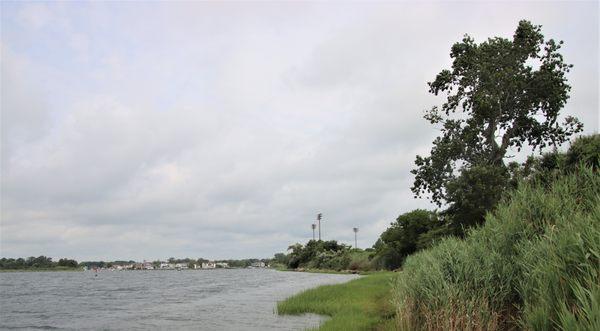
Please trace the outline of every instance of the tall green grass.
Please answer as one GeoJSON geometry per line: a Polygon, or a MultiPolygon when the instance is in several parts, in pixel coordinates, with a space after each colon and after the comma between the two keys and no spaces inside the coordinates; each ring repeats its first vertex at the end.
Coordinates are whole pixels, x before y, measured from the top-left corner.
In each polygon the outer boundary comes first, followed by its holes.
{"type": "Polygon", "coordinates": [[[408,258],[393,287],[394,299],[397,309],[397,328],[405,330],[485,330],[510,329],[545,330],[600,330],[600,173],[584,168],[577,173],[559,178],[549,187],[527,183],[519,188],[491,214],[487,216],[485,225],[470,232],[465,240],[453,238],[445,239],[433,248],[416,254],[408,258]]]}
{"type": "Polygon", "coordinates": [[[394,329],[393,318],[395,310],[391,302],[391,280],[395,273],[390,272],[382,272],[368,275],[344,284],[328,285],[308,290],[278,303],[276,311],[280,314],[290,314],[294,315],[308,313],[313,313],[332,317],[320,326],[320,330],[377,330],[394,329]]]}

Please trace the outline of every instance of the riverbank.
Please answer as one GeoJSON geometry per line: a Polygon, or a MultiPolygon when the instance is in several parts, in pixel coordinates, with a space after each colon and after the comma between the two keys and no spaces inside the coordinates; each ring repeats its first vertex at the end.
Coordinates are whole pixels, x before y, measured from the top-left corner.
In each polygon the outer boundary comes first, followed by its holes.
{"type": "Polygon", "coordinates": [[[307,290],[278,303],[277,312],[282,315],[296,315],[311,313],[329,316],[332,317],[321,325],[319,330],[394,330],[394,323],[395,309],[391,302],[391,282],[396,273],[390,272],[377,272],[343,284],[321,286],[316,288],[307,290]]]}

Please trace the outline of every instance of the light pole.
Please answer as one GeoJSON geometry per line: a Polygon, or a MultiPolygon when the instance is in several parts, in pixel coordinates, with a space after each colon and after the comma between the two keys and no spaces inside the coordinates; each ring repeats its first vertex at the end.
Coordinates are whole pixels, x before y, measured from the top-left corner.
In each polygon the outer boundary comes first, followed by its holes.
{"type": "Polygon", "coordinates": [[[320,222],[322,218],[322,213],[318,213],[317,217],[318,223],[318,238],[320,242],[321,240],[321,227],[320,222]]]}
{"type": "Polygon", "coordinates": [[[355,234],[355,250],[357,247],[357,233],[359,229],[356,227],[354,227],[353,230],[355,234]]]}
{"type": "Polygon", "coordinates": [[[313,242],[315,239],[315,234],[316,224],[312,223],[314,224],[311,224],[313,237],[313,242]]]}

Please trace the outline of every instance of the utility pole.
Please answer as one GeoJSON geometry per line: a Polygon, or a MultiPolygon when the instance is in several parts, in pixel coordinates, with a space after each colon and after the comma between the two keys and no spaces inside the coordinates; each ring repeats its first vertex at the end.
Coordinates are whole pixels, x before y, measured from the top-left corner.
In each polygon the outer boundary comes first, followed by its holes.
{"type": "Polygon", "coordinates": [[[315,234],[316,224],[312,223],[314,224],[311,224],[312,229],[312,233],[313,241],[315,240],[315,234]]]}
{"type": "Polygon", "coordinates": [[[321,240],[321,227],[320,222],[322,218],[322,213],[318,213],[317,217],[318,223],[318,238],[320,242],[321,240]]]}
{"type": "Polygon", "coordinates": [[[355,234],[355,250],[357,247],[357,233],[359,229],[356,227],[354,227],[353,230],[355,234]]]}

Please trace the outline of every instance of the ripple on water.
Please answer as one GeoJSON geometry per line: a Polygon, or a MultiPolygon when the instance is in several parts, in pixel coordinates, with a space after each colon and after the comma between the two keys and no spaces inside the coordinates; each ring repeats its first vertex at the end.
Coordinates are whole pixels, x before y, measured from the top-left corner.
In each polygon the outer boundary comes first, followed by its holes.
{"type": "Polygon", "coordinates": [[[80,272],[29,273],[5,274],[2,278],[2,294],[0,298],[0,313],[3,322],[0,328],[97,330],[101,329],[134,330],[157,329],[233,330],[301,330],[316,326],[326,320],[322,316],[311,314],[296,316],[279,316],[274,313],[277,301],[311,287],[345,281],[358,277],[354,275],[339,275],[295,273],[256,269],[232,270],[121,272],[101,273],[96,277],[92,273],[80,272]]]}

